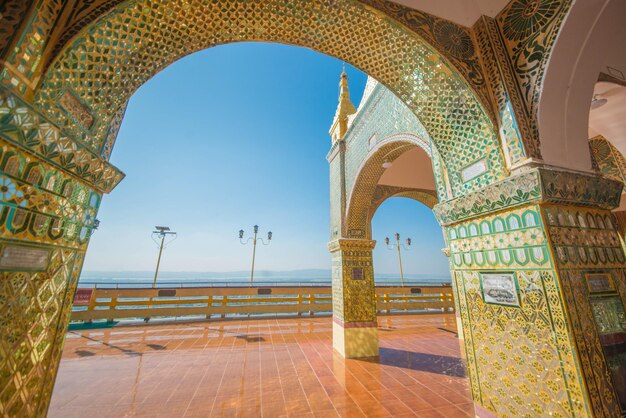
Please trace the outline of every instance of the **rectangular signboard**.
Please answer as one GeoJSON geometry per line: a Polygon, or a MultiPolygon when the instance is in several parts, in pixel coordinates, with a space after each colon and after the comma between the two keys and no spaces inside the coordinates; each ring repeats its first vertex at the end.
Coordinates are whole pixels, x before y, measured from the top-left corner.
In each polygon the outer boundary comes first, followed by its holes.
{"type": "Polygon", "coordinates": [[[93,293],[93,289],[91,288],[79,288],[78,290],[77,288],[74,298],[73,305],[78,306],[83,306],[88,305],[90,304],[93,293]]]}
{"type": "Polygon", "coordinates": [[[46,269],[48,266],[50,251],[42,248],[25,246],[7,245],[2,252],[0,259],[0,268],[4,269],[23,270],[37,270],[41,271],[46,269]]]}
{"type": "Polygon", "coordinates": [[[461,170],[461,175],[464,182],[471,180],[487,172],[488,168],[486,159],[483,158],[477,161],[461,170]]]}

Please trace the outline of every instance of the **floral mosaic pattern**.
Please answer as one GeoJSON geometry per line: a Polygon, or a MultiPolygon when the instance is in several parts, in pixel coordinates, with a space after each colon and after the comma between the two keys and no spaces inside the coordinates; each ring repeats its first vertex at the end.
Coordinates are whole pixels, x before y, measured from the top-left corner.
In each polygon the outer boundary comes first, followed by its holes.
{"type": "Polygon", "coordinates": [[[542,30],[556,14],[560,6],[559,2],[555,1],[527,0],[519,0],[511,3],[507,10],[503,13],[502,22],[503,32],[506,38],[515,41],[525,40],[533,34],[540,33],[542,30]]]}
{"type": "Polygon", "coordinates": [[[607,139],[600,135],[599,135],[590,139],[589,143],[591,154],[594,164],[599,171],[609,177],[626,184],[626,160],[622,154],[607,139]]]}
{"type": "Polygon", "coordinates": [[[507,66],[514,83],[508,83],[509,97],[519,97],[521,103],[514,110],[520,129],[523,133],[524,146],[528,157],[541,159],[541,155],[537,116],[539,97],[542,89],[543,75],[549,59],[552,47],[571,4],[572,0],[512,0],[499,14],[496,19],[498,31],[501,35],[505,52],[499,56],[507,59],[499,60],[507,66]]]}

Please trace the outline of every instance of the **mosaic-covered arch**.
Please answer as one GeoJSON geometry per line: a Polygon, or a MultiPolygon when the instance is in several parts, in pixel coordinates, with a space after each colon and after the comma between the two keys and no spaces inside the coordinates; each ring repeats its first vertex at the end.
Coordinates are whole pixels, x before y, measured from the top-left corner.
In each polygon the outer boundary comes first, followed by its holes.
{"type": "Polygon", "coordinates": [[[377,184],[385,170],[382,164],[386,161],[392,162],[406,152],[417,147],[424,151],[431,159],[432,152],[427,141],[414,135],[405,134],[403,135],[395,135],[383,141],[367,155],[358,171],[351,190],[349,191],[345,216],[345,223],[348,237],[363,237],[371,240],[371,220],[377,209],[386,199],[396,196],[411,198],[422,203],[431,208],[438,202],[435,190],[414,189],[377,184]]]}
{"type": "Polygon", "coordinates": [[[492,123],[471,88],[446,59],[422,38],[384,15],[354,0],[285,2],[276,0],[255,2],[222,0],[209,3],[199,0],[181,0],[158,4],[149,0],[124,1],[111,12],[83,30],[68,46],[51,65],[35,95],[35,103],[82,144],[106,158],[110,155],[125,104],[134,91],[156,73],[177,59],[196,51],[217,45],[243,41],[268,41],[307,47],[349,62],[380,81],[393,91],[421,120],[429,132],[449,170],[451,188],[454,196],[482,187],[506,176],[502,153],[492,123]],[[463,170],[481,160],[486,174],[468,178],[462,174],[463,170]]]}
{"type": "Polygon", "coordinates": [[[608,177],[626,184],[626,159],[623,155],[608,139],[601,135],[598,135],[589,139],[589,146],[594,167],[603,174],[608,177]]]}
{"type": "Polygon", "coordinates": [[[429,190],[382,185],[378,185],[375,191],[370,209],[370,219],[379,207],[388,199],[394,197],[402,197],[414,200],[423,204],[431,209],[436,205],[438,201],[434,191],[429,190]]]}

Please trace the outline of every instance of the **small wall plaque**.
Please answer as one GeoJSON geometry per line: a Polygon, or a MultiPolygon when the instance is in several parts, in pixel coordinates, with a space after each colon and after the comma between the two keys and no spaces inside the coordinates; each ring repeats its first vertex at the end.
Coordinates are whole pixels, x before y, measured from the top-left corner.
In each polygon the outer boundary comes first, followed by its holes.
{"type": "Polygon", "coordinates": [[[360,238],[365,236],[365,231],[361,229],[350,229],[348,232],[349,237],[352,238],[360,238]]]}
{"type": "Polygon", "coordinates": [[[483,158],[468,166],[461,171],[461,175],[464,182],[471,180],[481,175],[486,172],[488,168],[486,159],[483,158]]]}
{"type": "Polygon", "coordinates": [[[353,268],[352,271],[352,280],[364,280],[364,270],[361,268],[353,268]]]}
{"type": "Polygon", "coordinates": [[[269,295],[272,293],[272,289],[270,288],[260,288],[257,290],[257,294],[260,295],[269,295]]]}
{"type": "Polygon", "coordinates": [[[519,307],[520,305],[515,274],[511,272],[505,273],[481,273],[481,285],[483,293],[483,298],[486,303],[497,304],[502,305],[519,307]]]}
{"type": "Polygon", "coordinates": [[[593,273],[591,274],[585,274],[585,276],[589,292],[592,294],[598,293],[617,292],[613,282],[611,275],[608,273],[593,273]]]}
{"type": "Polygon", "coordinates": [[[45,249],[32,247],[8,245],[4,249],[0,258],[0,269],[12,269],[35,270],[46,270],[48,266],[50,251],[45,249]]]}
{"type": "Polygon", "coordinates": [[[158,291],[158,296],[161,297],[172,297],[176,296],[176,289],[162,289],[158,291]]]}
{"type": "Polygon", "coordinates": [[[66,90],[60,98],[58,102],[61,108],[67,112],[70,116],[84,128],[88,131],[93,126],[94,118],[86,106],[77,99],[75,95],[68,90],[66,90]]]}

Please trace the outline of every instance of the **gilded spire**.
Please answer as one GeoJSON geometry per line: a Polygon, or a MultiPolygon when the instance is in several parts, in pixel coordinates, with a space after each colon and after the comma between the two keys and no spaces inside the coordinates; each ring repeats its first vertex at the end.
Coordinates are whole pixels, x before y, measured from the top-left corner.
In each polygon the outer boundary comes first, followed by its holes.
{"type": "Polygon", "coordinates": [[[339,97],[339,102],[329,134],[330,133],[333,143],[343,138],[348,129],[348,116],[356,113],[356,109],[352,101],[351,103],[348,82],[348,77],[345,71],[345,64],[340,77],[339,88],[340,86],[339,97]]]}

